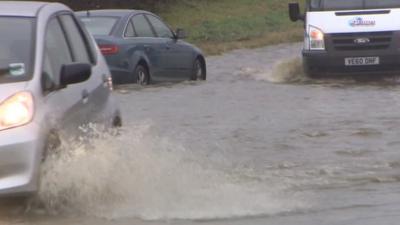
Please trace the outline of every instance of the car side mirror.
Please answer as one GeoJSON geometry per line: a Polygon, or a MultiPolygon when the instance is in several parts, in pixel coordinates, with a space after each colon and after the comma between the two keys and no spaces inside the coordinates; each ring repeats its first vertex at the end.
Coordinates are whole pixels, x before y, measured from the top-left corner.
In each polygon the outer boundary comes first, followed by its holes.
{"type": "Polygon", "coordinates": [[[67,64],[62,66],[61,70],[60,81],[60,85],[61,87],[65,87],[70,84],[74,84],[83,82],[89,79],[91,75],[92,71],[92,68],[90,64],[86,63],[73,63],[71,64],[67,64]]]}
{"type": "Polygon", "coordinates": [[[186,32],[184,29],[178,28],[175,33],[176,39],[185,39],[187,37],[186,32]]]}
{"type": "Polygon", "coordinates": [[[305,17],[300,11],[300,7],[299,3],[290,3],[288,4],[289,12],[289,16],[291,21],[295,22],[299,20],[303,20],[304,22],[305,17]]]}

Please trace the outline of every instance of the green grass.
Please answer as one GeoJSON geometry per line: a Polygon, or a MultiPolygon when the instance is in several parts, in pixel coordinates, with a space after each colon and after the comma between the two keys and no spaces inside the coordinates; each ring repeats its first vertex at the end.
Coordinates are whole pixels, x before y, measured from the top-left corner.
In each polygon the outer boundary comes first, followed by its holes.
{"type": "Polygon", "coordinates": [[[225,51],[237,48],[250,48],[286,42],[300,41],[302,38],[302,23],[293,23],[289,20],[287,10],[287,4],[294,0],[176,0],[175,3],[158,9],[160,15],[170,24],[175,28],[184,28],[189,35],[188,40],[202,47],[205,52],[209,54],[218,54],[225,51]]]}

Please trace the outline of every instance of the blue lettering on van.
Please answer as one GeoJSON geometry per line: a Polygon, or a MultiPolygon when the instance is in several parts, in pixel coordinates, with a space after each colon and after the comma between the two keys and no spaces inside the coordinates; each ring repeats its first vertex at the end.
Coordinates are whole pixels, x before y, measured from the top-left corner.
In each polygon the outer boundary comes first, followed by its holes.
{"type": "Polygon", "coordinates": [[[349,25],[353,27],[364,26],[374,26],[376,25],[376,21],[372,20],[364,20],[364,19],[360,17],[355,17],[357,18],[354,18],[349,21],[349,25]]]}

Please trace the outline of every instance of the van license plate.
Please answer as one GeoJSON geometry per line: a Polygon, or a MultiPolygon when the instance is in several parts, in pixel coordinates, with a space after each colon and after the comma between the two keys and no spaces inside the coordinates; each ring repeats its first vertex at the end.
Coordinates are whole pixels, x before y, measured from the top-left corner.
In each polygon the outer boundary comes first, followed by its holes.
{"type": "Polygon", "coordinates": [[[357,57],[353,58],[345,58],[345,65],[348,66],[354,66],[371,65],[379,65],[380,63],[380,58],[378,57],[357,57]]]}

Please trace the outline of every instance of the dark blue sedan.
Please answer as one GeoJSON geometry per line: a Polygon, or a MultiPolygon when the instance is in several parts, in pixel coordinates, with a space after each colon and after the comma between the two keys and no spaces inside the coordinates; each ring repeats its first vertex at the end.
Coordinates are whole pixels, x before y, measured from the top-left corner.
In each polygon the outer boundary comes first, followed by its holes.
{"type": "Polygon", "coordinates": [[[200,49],[182,40],[185,36],[185,32],[179,28],[175,33],[156,15],[146,11],[132,10],[92,10],[94,11],[76,12],[78,16],[95,38],[100,49],[107,61],[115,83],[137,83],[142,85],[146,85],[152,82],[163,81],[196,80],[206,80],[206,63],[205,58],[200,49]]]}

